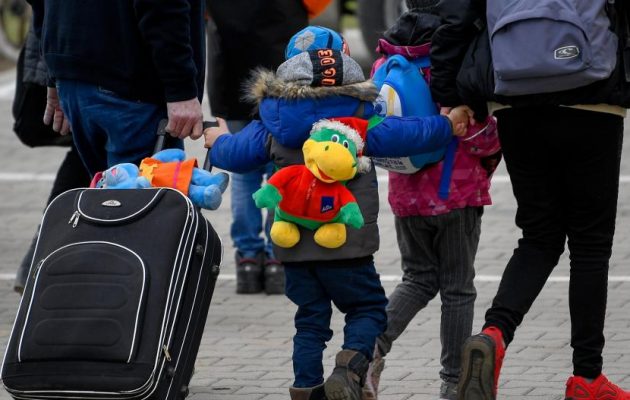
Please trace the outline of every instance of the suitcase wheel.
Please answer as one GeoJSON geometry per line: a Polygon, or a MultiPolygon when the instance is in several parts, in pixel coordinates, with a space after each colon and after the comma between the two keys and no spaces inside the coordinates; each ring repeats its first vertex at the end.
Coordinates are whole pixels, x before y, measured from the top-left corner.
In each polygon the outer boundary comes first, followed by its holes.
{"type": "Polygon", "coordinates": [[[189,394],[189,387],[187,386],[182,386],[180,390],[180,399],[182,400],[186,398],[189,394]]]}

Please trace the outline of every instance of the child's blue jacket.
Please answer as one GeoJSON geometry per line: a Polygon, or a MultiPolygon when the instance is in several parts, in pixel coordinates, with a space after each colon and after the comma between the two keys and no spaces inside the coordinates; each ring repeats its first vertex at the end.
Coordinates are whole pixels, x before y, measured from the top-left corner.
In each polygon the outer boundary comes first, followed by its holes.
{"type": "Polygon", "coordinates": [[[300,148],[308,137],[314,123],[325,118],[354,116],[366,119],[371,119],[364,150],[364,155],[378,157],[403,157],[433,151],[448,144],[452,138],[452,131],[448,119],[443,116],[419,117],[378,117],[373,103],[376,99],[377,89],[371,81],[336,87],[311,87],[278,80],[271,72],[259,71],[257,76],[253,79],[250,89],[250,99],[257,103],[260,119],[253,121],[236,134],[219,136],[212,149],[211,156],[212,165],[232,172],[243,173],[269,163],[270,157],[267,145],[270,134],[279,143],[286,147],[296,149],[300,148]]]}

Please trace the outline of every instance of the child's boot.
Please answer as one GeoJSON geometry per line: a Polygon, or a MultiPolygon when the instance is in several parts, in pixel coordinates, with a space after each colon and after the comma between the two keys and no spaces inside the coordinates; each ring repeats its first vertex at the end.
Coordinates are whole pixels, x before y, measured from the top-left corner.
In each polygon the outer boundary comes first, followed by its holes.
{"type": "Polygon", "coordinates": [[[505,345],[502,333],[497,327],[491,326],[486,328],[479,334],[469,337],[464,344],[462,354],[462,367],[457,394],[458,400],[496,400],[499,375],[505,353],[505,345]]]}
{"type": "Polygon", "coordinates": [[[314,387],[306,388],[300,388],[290,387],[289,390],[291,400],[327,400],[324,390],[324,384],[319,385],[314,387]]]}
{"type": "Polygon", "coordinates": [[[384,368],[385,361],[377,345],[375,345],[375,350],[373,355],[373,359],[370,363],[366,374],[365,383],[362,390],[362,400],[378,400],[378,391],[381,374],[384,368]]]}
{"type": "Polygon", "coordinates": [[[332,374],[326,381],[324,386],[326,395],[328,400],[361,400],[362,396],[362,390],[369,363],[368,359],[362,354],[353,350],[343,350],[336,354],[336,363],[332,374]]]}

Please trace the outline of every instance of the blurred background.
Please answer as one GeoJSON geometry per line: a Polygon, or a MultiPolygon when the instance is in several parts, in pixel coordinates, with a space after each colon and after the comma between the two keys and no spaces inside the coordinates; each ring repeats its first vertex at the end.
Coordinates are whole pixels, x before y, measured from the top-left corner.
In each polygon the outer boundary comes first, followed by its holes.
{"type": "Polygon", "coordinates": [[[360,53],[352,56],[365,63],[371,63],[376,57],[375,49],[378,39],[383,31],[394,24],[400,14],[407,10],[404,0],[333,0],[324,13],[311,21],[312,24],[326,26],[350,36],[354,39],[359,39],[365,50],[351,48],[353,53],[360,53]]]}
{"type": "Polygon", "coordinates": [[[0,68],[5,69],[15,64],[27,34],[31,16],[31,12],[30,7],[25,0],[0,0],[0,68]]]}
{"type": "MultiPolygon", "coordinates": [[[[406,10],[405,0],[333,0],[324,13],[310,22],[315,25],[323,25],[344,33],[348,41],[352,43],[353,57],[359,61],[367,69],[376,56],[374,50],[379,36],[387,27],[391,26],[400,14],[406,10]]],[[[30,8],[26,0],[0,0],[0,69],[4,70],[14,65],[16,61],[27,34],[31,15],[30,8]]]]}

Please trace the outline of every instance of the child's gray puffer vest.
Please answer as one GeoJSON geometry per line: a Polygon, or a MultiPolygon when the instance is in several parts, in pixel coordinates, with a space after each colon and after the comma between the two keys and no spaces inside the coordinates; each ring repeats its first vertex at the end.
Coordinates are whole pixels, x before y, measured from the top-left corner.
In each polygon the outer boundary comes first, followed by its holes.
{"type": "MultiPolygon", "coordinates": [[[[298,226],[301,235],[300,240],[295,246],[288,249],[274,246],[274,254],[281,262],[297,262],[338,260],[362,257],[373,255],[378,249],[380,240],[377,222],[379,207],[378,185],[375,169],[373,165],[369,172],[357,175],[347,183],[347,187],[354,195],[361,210],[365,224],[360,230],[347,226],[347,242],[337,249],[330,249],[322,247],[314,242],[314,231],[298,226]]],[[[279,168],[304,163],[302,149],[290,149],[279,144],[273,137],[269,135],[268,147],[269,153],[275,165],[279,168]]]]}

